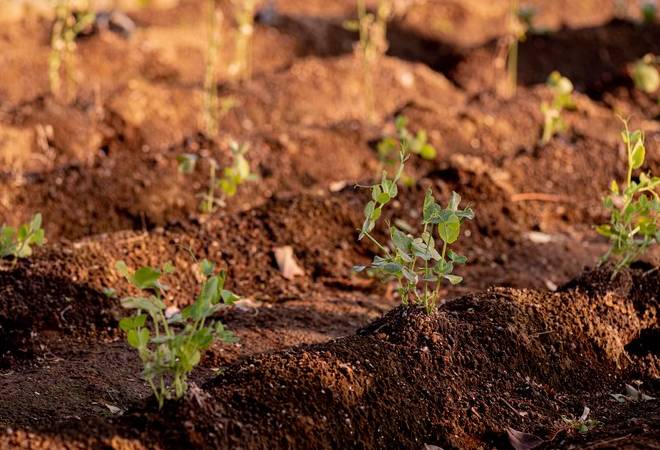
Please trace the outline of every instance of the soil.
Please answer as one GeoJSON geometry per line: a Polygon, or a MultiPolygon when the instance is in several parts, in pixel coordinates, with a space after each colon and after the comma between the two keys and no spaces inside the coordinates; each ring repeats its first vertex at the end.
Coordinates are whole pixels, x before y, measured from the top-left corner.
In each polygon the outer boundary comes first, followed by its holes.
{"type": "MultiPolygon", "coordinates": [[[[203,1],[181,0],[125,10],[137,27],[129,38],[100,27],[77,39],[77,82],[67,97],[49,93],[47,70],[51,17],[34,12],[3,16],[0,39],[0,223],[19,224],[42,212],[48,242],[28,259],[0,261],[0,448],[365,448],[508,449],[517,435],[541,448],[659,448],[660,406],[657,400],[617,402],[611,394],[625,394],[627,384],[651,397],[660,397],[660,368],[658,307],[660,251],[656,247],[630,269],[613,276],[608,266],[595,267],[608,245],[592,229],[607,219],[600,200],[612,180],[625,178],[626,154],[620,140],[620,114],[646,133],[646,171],[660,173],[660,97],[635,90],[628,66],[646,53],[660,54],[660,26],[638,24],[636,2],[628,2],[628,17],[599,1],[537,1],[539,33],[530,34],[520,46],[519,84],[515,97],[501,97],[501,43],[507,32],[508,1],[430,0],[400,11],[389,32],[390,48],[375,79],[377,121],[364,121],[362,74],[351,50],[357,37],[341,24],[354,16],[354,1],[287,0],[260,6],[255,31],[252,77],[243,81],[231,80],[225,66],[220,69],[219,95],[235,102],[220,120],[220,137],[208,138],[202,126],[206,14],[203,1]],[[455,190],[477,211],[456,247],[470,262],[458,270],[465,282],[442,288],[443,303],[433,315],[401,305],[391,286],[351,272],[354,265],[368,263],[378,249],[356,238],[369,192],[354,185],[368,185],[380,176],[376,142],[393,131],[393,118],[405,114],[413,131],[424,129],[439,155],[433,160],[412,159],[406,170],[414,180],[384,213],[383,221],[402,220],[414,226],[427,188],[443,203],[455,190]],[[106,287],[125,295],[132,290],[113,268],[120,258],[132,267],[173,262],[177,271],[167,277],[167,303],[184,307],[194,299],[201,281],[193,255],[211,259],[228,272],[228,287],[244,298],[238,305],[224,310],[218,316],[240,338],[237,344],[214,344],[192,375],[189,393],[159,410],[140,374],[140,362],[116,326],[125,313],[106,287]],[[246,184],[211,216],[198,213],[199,194],[207,187],[207,156],[228,164],[231,138],[251,144],[247,159],[260,181],[246,184]],[[543,82],[554,68],[573,79],[577,109],[564,113],[568,129],[545,146],[538,145],[543,118],[538,105],[552,96],[543,82]],[[290,245],[303,274],[288,280],[277,267],[275,249],[290,245]],[[178,173],[176,157],[184,152],[201,156],[193,176],[178,173]],[[572,426],[587,406],[594,422],[585,433],[572,426]]],[[[232,16],[226,8],[220,61],[230,60],[232,16]]]]}

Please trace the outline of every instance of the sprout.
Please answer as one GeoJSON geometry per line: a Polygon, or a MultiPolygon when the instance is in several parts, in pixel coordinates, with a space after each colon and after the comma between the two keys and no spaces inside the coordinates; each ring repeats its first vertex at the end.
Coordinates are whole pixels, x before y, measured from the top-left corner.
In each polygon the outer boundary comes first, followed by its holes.
{"type": "Polygon", "coordinates": [[[143,365],[142,375],[152,389],[160,408],[166,399],[177,399],[182,397],[187,389],[187,377],[196,365],[200,362],[202,351],[208,348],[216,338],[226,342],[235,342],[235,336],[218,321],[212,324],[208,324],[211,317],[220,309],[234,303],[239,297],[224,288],[227,273],[223,271],[214,275],[214,264],[204,259],[200,264],[200,271],[204,279],[199,295],[193,303],[182,310],[172,306],[166,307],[161,294],[168,289],[161,281],[162,276],[174,273],[174,267],[168,262],[160,269],[149,267],[142,267],[133,272],[121,261],[116,262],[116,270],[128,280],[134,287],[144,292],[143,296],[134,296],[124,297],[121,301],[122,307],[136,311],[133,315],[121,319],[118,326],[125,332],[128,344],[137,350],[143,365]]]}
{"type": "Polygon", "coordinates": [[[554,135],[565,130],[566,125],[561,116],[563,109],[575,109],[575,104],[572,98],[573,86],[572,82],[568,78],[561,76],[560,72],[554,71],[549,77],[547,83],[553,94],[553,98],[552,103],[542,102],[541,109],[544,115],[544,126],[541,141],[542,144],[547,144],[554,135]]]}
{"type": "Polygon", "coordinates": [[[431,190],[426,191],[422,212],[422,233],[417,237],[393,226],[389,229],[392,246],[388,248],[379,242],[371,233],[382,214],[383,207],[396,197],[398,193],[397,183],[404,169],[406,157],[402,151],[400,155],[400,165],[395,177],[390,180],[384,172],[380,184],[371,186],[372,199],[366,205],[364,211],[365,218],[358,239],[369,238],[379,249],[382,254],[376,255],[369,266],[357,266],[353,269],[359,272],[365,269],[384,280],[396,280],[398,285],[397,289],[403,304],[422,305],[428,314],[433,312],[437,306],[442,282],[447,281],[453,285],[460,283],[463,278],[453,274],[454,266],[467,263],[467,258],[455,252],[449,247],[459,239],[463,221],[473,219],[474,213],[471,208],[459,209],[461,197],[454,191],[445,209],[436,202],[431,190]],[[440,251],[436,248],[436,239],[441,240],[440,251]]]}
{"type": "Polygon", "coordinates": [[[610,240],[610,247],[600,260],[600,264],[613,257],[617,258],[614,269],[614,275],[644,254],[648,248],[660,242],[660,231],[658,222],[660,211],[660,198],[657,191],[660,186],[660,177],[653,176],[649,173],[640,173],[637,180],[633,180],[633,172],[643,165],[645,157],[644,134],[639,130],[630,133],[626,120],[624,122],[625,128],[621,135],[627,150],[628,167],[626,179],[621,187],[614,179],[610,186],[610,193],[603,201],[604,206],[610,213],[610,223],[598,226],[596,231],[610,240]]]}

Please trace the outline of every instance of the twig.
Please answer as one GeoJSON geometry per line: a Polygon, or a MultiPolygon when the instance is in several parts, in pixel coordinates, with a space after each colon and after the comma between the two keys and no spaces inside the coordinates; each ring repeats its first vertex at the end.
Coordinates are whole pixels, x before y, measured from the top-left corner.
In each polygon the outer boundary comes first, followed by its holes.
{"type": "Polygon", "coordinates": [[[525,201],[543,201],[547,202],[568,203],[573,203],[574,201],[568,197],[562,195],[552,194],[533,192],[527,193],[520,193],[511,195],[510,200],[514,202],[525,201]]]}

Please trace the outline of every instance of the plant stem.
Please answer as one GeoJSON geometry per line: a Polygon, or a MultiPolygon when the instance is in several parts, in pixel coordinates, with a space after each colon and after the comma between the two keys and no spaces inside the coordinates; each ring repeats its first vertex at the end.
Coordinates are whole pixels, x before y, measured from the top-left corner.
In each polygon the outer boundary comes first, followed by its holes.
{"type": "Polygon", "coordinates": [[[220,34],[219,25],[222,12],[216,8],[216,0],[208,0],[207,3],[209,18],[209,40],[207,52],[207,59],[204,83],[205,98],[204,113],[204,120],[208,135],[214,138],[217,134],[218,107],[217,86],[217,76],[218,54],[220,43],[220,34]]]}
{"type": "Polygon", "coordinates": [[[389,250],[387,249],[378,242],[375,238],[370,235],[370,233],[365,233],[365,237],[366,235],[374,244],[378,246],[378,248],[386,254],[389,254],[389,250]]]}

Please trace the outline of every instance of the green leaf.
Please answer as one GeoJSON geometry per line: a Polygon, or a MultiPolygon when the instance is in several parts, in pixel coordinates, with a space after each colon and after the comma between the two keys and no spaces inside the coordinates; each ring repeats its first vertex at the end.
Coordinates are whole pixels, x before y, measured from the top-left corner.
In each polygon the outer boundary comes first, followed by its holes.
{"type": "Polygon", "coordinates": [[[418,277],[416,273],[411,270],[407,267],[403,266],[401,270],[404,277],[410,282],[414,284],[418,283],[418,277]]]}
{"type": "Polygon", "coordinates": [[[373,201],[378,203],[378,200],[381,195],[383,192],[380,185],[374,185],[372,188],[372,197],[373,201]]]}
{"type": "Polygon", "coordinates": [[[123,260],[120,260],[115,263],[115,267],[117,271],[118,272],[123,276],[130,281],[132,276],[127,266],[123,260]]]}
{"type": "Polygon", "coordinates": [[[448,280],[452,285],[456,285],[460,283],[464,279],[460,276],[459,276],[451,274],[447,274],[443,276],[445,277],[444,278],[448,280]]]}
{"type": "Polygon", "coordinates": [[[216,276],[212,276],[206,280],[203,285],[199,297],[210,304],[214,304],[218,302],[220,297],[219,286],[219,281],[216,276]]]}
{"type": "Polygon", "coordinates": [[[465,256],[455,253],[451,248],[448,252],[448,256],[452,262],[456,263],[457,264],[464,264],[467,262],[467,258],[465,256]]]}
{"type": "Polygon", "coordinates": [[[458,210],[454,212],[460,219],[471,220],[473,219],[475,215],[473,210],[470,208],[466,208],[463,210],[458,210]]]}
{"type": "Polygon", "coordinates": [[[369,201],[366,205],[364,209],[364,216],[367,218],[371,218],[372,215],[375,208],[375,202],[373,201],[369,201]]]}
{"type": "Polygon", "coordinates": [[[144,314],[139,314],[141,315],[126,317],[121,319],[119,323],[119,327],[124,331],[128,331],[144,326],[147,316],[144,314]]]}
{"type": "Polygon", "coordinates": [[[429,223],[430,218],[432,217],[436,210],[438,205],[436,203],[431,189],[428,189],[425,194],[423,206],[423,219],[424,223],[429,223]]]}
{"type": "Polygon", "coordinates": [[[42,216],[40,213],[36,213],[33,217],[30,223],[30,230],[33,231],[39,230],[41,228],[42,220],[42,216]]]}
{"type": "Polygon", "coordinates": [[[396,150],[398,145],[398,141],[391,137],[387,137],[380,141],[377,147],[377,151],[380,159],[383,160],[386,158],[396,150]]]}
{"type": "Polygon", "coordinates": [[[204,327],[199,330],[193,334],[191,338],[191,342],[193,343],[198,347],[203,349],[209,346],[212,341],[213,337],[210,328],[204,327]]]}
{"type": "Polygon", "coordinates": [[[195,166],[198,158],[197,155],[188,153],[177,156],[176,159],[178,163],[178,168],[180,172],[188,174],[194,171],[195,166]]]}
{"type": "Polygon", "coordinates": [[[392,226],[390,230],[391,236],[392,241],[398,251],[408,256],[412,242],[412,238],[399,230],[396,227],[392,226]]]}
{"type": "Polygon", "coordinates": [[[387,192],[382,192],[376,199],[376,201],[380,204],[384,204],[390,201],[391,198],[387,192]]]}
{"type": "Polygon", "coordinates": [[[452,272],[454,267],[452,263],[444,260],[440,259],[434,268],[435,272],[443,276],[452,272]]]}
{"type": "Polygon", "coordinates": [[[617,180],[612,180],[611,184],[610,185],[610,189],[611,193],[615,195],[619,195],[620,189],[619,191],[619,187],[616,181],[617,180]]]}
{"type": "Polygon", "coordinates": [[[349,31],[355,32],[359,31],[359,21],[357,20],[346,20],[342,22],[342,24],[343,28],[349,31]]]}
{"type": "Polygon", "coordinates": [[[137,309],[146,311],[153,314],[157,313],[165,309],[166,307],[162,302],[155,297],[148,298],[136,297],[126,297],[121,300],[121,307],[128,309],[137,309]]]}
{"type": "Polygon", "coordinates": [[[630,160],[630,164],[633,169],[638,169],[643,165],[645,157],[645,150],[643,141],[639,140],[635,144],[631,153],[630,160]]]}
{"type": "Polygon", "coordinates": [[[461,201],[461,196],[457,193],[453,190],[448,204],[448,209],[452,211],[457,211],[459,205],[461,201]]]}
{"type": "Polygon", "coordinates": [[[135,286],[141,289],[150,289],[162,287],[157,283],[161,275],[160,271],[151,267],[146,266],[140,268],[136,271],[132,277],[132,281],[135,286]]]}
{"type": "Polygon", "coordinates": [[[455,214],[451,214],[446,220],[438,224],[438,232],[441,239],[448,244],[451,244],[457,241],[460,234],[460,220],[455,214]]]}
{"type": "Polygon", "coordinates": [[[432,145],[428,144],[424,144],[421,148],[419,153],[422,158],[427,160],[431,160],[436,158],[437,154],[436,150],[432,145]]]}
{"type": "Polygon", "coordinates": [[[128,331],[127,336],[127,341],[130,346],[137,349],[146,348],[147,344],[148,345],[150,334],[149,330],[146,328],[138,329],[132,329],[128,331]]]}
{"type": "Polygon", "coordinates": [[[235,303],[236,301],[240,300],[240,297],[232,292],[228,290],[221,290],[221,297],[223,301],[224,304],[231,305],[235,303]]]}
{"type": "Polygon", "coordinates": [[[174,272],[175,270],[175,268],[171,261],[167,261],[163,266],[162,269],[163,273],[168,274],[170,274],[174,272]]]}
{"type": "Polygon", "coordinates": [[[200,268],[201,272],[204,276],[208,277],[212,275],[214,270],[214,263],[213,263],[206,259],[203,259],[200,263],[200,268]]]}

